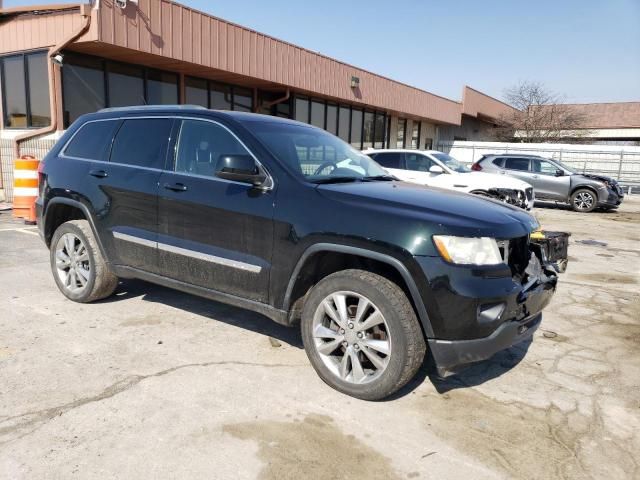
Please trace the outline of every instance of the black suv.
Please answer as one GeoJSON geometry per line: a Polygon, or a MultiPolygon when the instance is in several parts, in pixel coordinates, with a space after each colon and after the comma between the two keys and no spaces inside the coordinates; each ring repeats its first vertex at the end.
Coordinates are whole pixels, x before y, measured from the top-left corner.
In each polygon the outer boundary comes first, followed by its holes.
{"type": "Polygon", "coordinates": [[[310,361],[322,379],[336,389],[362,399],[380,399],[399,389],[413,377],[423,361],[428,346],[440,376],[451,374],[461,365],[488,358],[494,353],[532,336],[554,291],[557,278],[528,234],[539,226],[527,212],[492,200],[400,182],[386,174],[378,164],[331,134],[303,123],[255,114],[216,111],[184,106],[111,109],[83,116],[72,125],[46,157],[41,168],[37,211],[41,235],[49,248],[53,275],[62,293],[76,302],[91,302],[112,295],[120,278],[137,278],[256,311],[284,325],[301,324],[302,338],[310,361]]]}

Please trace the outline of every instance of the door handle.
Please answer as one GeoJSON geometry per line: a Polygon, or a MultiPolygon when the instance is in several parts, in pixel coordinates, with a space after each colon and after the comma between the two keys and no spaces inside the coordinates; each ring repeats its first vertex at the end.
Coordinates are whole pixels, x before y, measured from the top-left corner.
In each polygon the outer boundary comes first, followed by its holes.
{"type": "Polygon", "coordinates": [[[90,170],[89,173],[92,176],[99,178],[105,178],[109,175],[108,174],[105,170],[95,169],[94,170],[90,170]]]}
{"type": "Polygon", "coordinates": [[[532,178],[537,179],[539,178],[538,175],[533,175],[532,178]]]}
{"type": "Polygon", "coordinates": [[[171,184],[165,183],[163,188],[170,190],[178,192],[181,191],[185,191],[187,190],[187,186],[181,183],[177,183],[171,184]]]}

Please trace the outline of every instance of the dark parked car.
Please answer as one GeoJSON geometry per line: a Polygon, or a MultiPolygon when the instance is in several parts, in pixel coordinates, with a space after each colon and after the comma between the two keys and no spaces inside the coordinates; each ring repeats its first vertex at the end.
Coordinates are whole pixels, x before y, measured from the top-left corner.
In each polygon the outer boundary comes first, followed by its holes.
{"type": "Polygon", "coordinates": [[[488,199],[396,181],[375,162],[327,132],[305,124],[262,115],[181,107],[143,107],[105,110],[79,118],[44,159],[40,175],[40,195],[37,202],[40,232],[50,250],[53,276],[64,296],[79,302],[91,302],[112,295],[120,278],[138,278],[255,311],[285,325],[301,324],[302,337],[310,362],[324,381],[340,391],[364,399],[381,399],[408,383],[422,363],[428,347],[440,375],[449,375],[462,365],[490,357],[494,353],[531,337],[541,321],[541,312],[554,293],[557,278],[529,236],[538,225],[533,217],[520,209],[488,199]]]}
{"type": "Polygon", "coordinates": [[[540,200],[551,200],[570,204],[575,211],[584,212],[590,212],[598,207],[609,209],[617,208],[622,202],[624,195],[623,191],[616,180],[602,175],[580,173],[565,165],[555,160],[537,156],[508,154],[496,154],[494,155],[485,155],[472,166],[473,170],[478,171],[508,175],[525,181],[531,184],[535,190],[536,198],[540,200]]]}

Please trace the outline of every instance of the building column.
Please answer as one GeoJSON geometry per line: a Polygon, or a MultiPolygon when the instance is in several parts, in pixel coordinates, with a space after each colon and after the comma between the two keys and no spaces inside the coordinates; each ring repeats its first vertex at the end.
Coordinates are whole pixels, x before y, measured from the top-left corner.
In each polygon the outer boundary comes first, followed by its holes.
{"type": "MultiPolygon", "coordinates": [[[[55,103],[57,112],[54,112],[57,117],[58,121],[56,127],[57,132],[65,130],[64,122],[65,124],[64,112],[63,97],[62,93],[63,89],[62,80],[61,67],[55,63],[53,66],[53,72],[55,89],[54,93],[55,97],[55,103]]],[[[48,62],[52,60],[47,57],[48,62]]],[[[50,115],[54,115],[53,111],[50,115]]]]}

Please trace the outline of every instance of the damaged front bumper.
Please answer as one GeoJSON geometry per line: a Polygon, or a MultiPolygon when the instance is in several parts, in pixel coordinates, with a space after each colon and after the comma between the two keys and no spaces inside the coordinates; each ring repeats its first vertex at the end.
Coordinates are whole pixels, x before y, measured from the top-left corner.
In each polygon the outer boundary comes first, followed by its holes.
{"type": "Polygon", "coordinates": [[[544,260],[540,249],[536,245],[527,243],[528,263],[525,259],[523,267],[516,275],[505,264],[501,269],[472,269],[446,264],[433,257],[421,259],[425,271],[435,269],[441,273],[429,282],[434,295],[429,316],[434,329],[433,338],[428,338],[428,343],[439,376],[444,377],[454,374],[469,364],[488,359],[496,353],[531,338],[541,322],[542,316],[541,312],[551,300],[557,286],[557,274],[553,265],[544,260]]]}
{"type": "Polygon", "coordinates": [[[488,190],[488,196],[496,199],[504,203],[518,207],[528,211],[532,210],[535,200],[533,187],[524,190],[504,188],[493,188],[488,190]]]}

